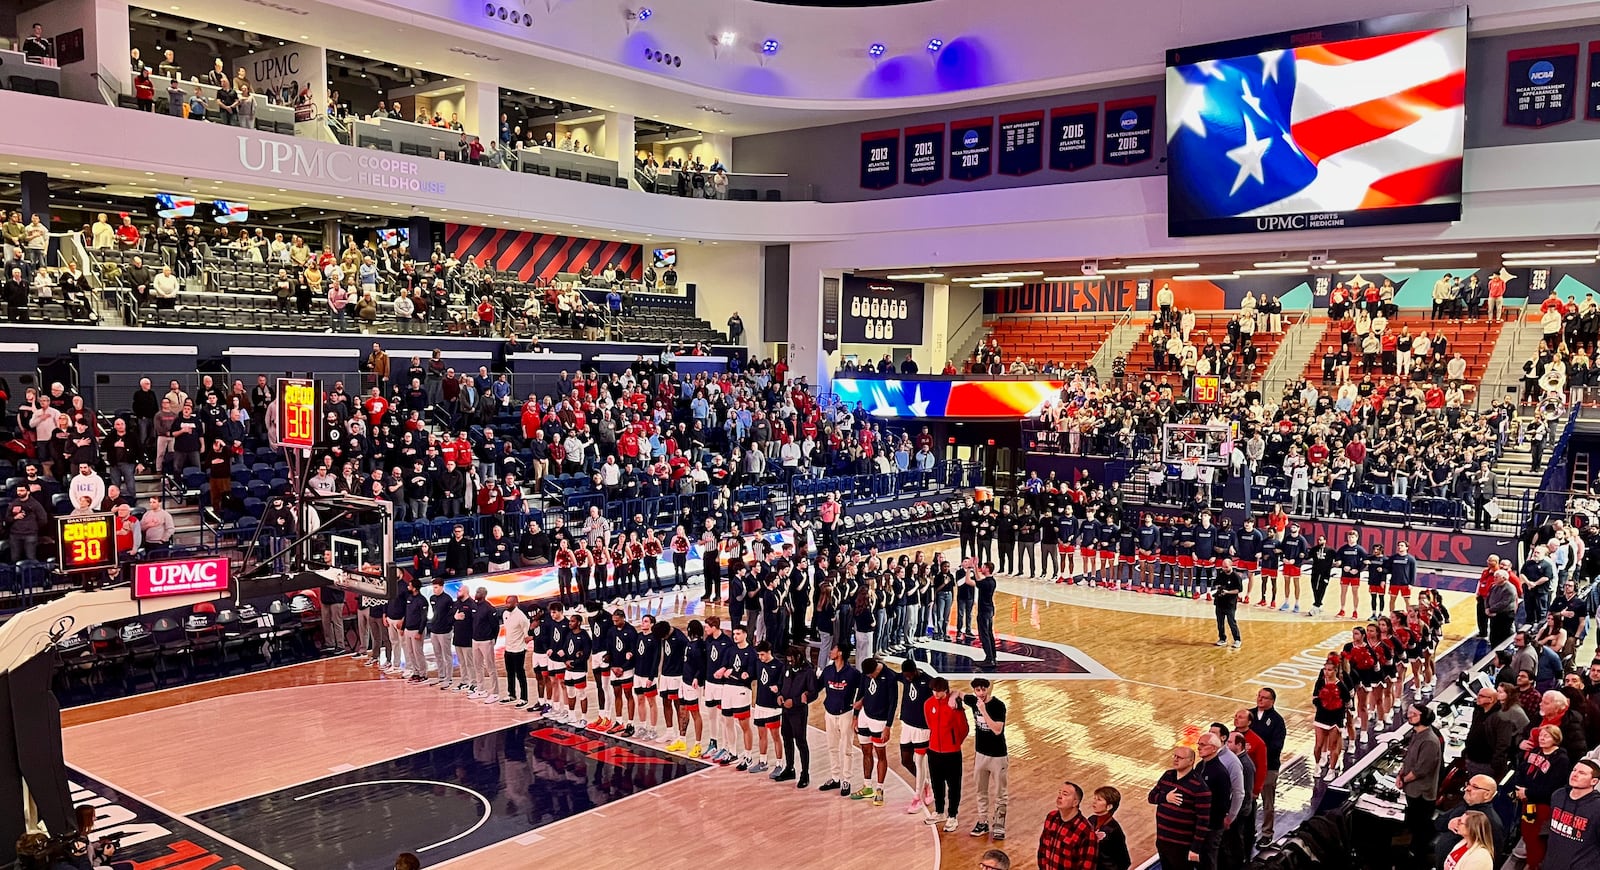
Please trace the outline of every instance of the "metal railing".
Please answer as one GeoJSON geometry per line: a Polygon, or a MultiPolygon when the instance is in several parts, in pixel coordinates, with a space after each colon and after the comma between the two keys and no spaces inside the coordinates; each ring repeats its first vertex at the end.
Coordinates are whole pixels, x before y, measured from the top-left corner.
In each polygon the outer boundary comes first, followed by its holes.
{"type": "Polygon", "coordinates": [[[1116,337],[1119,329],[1130,325],[1137,312],[1137,308],[1129,308],[1120,315],[1100,346],[1086,364],[1098,373],[1104,373],[1108,377],[1114,357],[1111,347],[1112,340],[1116,337]]]}
{"type": "MultiPolygon", "coordinates": [[[[1272,359],[1263,371],[1261,377],[1263,395],[1277,395],[1288,382],[1297,378],[1299,373],[1286,374],[1284,370],[1288,368],[1290,359],[1295,356],[1312,331],[1311,321],[1314,305],[1309,303],[1298,313],[1296,321],[1289,326],[1272,359]]],[[[1318,332],[1316,341],[1320,341],[1322,333],[1318,332]]],[[[1324,332],[1327,325],[1324,321],[1324,332]]]]}

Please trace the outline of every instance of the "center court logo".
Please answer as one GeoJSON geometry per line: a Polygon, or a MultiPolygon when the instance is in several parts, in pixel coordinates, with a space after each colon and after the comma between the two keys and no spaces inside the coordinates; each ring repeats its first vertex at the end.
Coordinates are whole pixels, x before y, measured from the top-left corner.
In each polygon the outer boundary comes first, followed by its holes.
{"type": "MultiPolygon", "coordinates": [[[[918,664],[919,670],[930,675],[964,679],[980,676],[1013,679],[1068,680],[1117,680],[1118,676],[1077,648],[1049,641],[1011,636],[996,635],[996,667],[981,670],[978,666],[985,653],[977,644],[944,640],[931,640],[912,647],[908,654],[918,664]]],[[[886,661],[900,661],[906,656],[880,656],[886,661]]]]}
{"type": "Polygon", "coordinates": [[[1552,62],[1540,60],[1531,66],[1528,73],[1529,81],[1536,85],[1543,85],[1548,84],[1555,78],[1555,70],[1552,62]]]}
{"type": "Polygon", "coordinates": [[[969,130],[964,135],[962,140],[964,147],[971,148],[977,147],[979,143],[979,135],[977,131],[973,130],[969,130]]]}
{"type": "Polygon", "coordinates": [[[1132,110],[1127,110],[1122,113],[1119,120],[1120,127],[1124,130],[1132,130],[1138,125],[1138,116],[1136,112],[1132,110]]]}

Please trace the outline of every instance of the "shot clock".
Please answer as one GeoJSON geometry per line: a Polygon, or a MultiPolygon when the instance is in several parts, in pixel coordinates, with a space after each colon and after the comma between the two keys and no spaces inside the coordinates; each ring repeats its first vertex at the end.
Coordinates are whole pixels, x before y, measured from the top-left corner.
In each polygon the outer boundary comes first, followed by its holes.
{"type": "Polygon", "coordinates": [[[320,405],[318,383],[312,379],[279,378],[277,382],[277,429],[279,445],[287,448],[310,449],[317,443],[320,405]]]}
{"type": "Polygon", "coordinates": [[[1220,389],[1220,377],[1216,375],[1194,375],[1191,393],[1191,399],[1195,404],[1204,405],[1214,405],[1218,402],[1220,389]]]}
{"type": "Polygon", "coordinates": [[[110,514],[96,514],[87,516],[61,517],[57,519],[58,563],[64,572],[88,571],[105,568],[115,564],[117,555],[114,517],[110,514]]]}

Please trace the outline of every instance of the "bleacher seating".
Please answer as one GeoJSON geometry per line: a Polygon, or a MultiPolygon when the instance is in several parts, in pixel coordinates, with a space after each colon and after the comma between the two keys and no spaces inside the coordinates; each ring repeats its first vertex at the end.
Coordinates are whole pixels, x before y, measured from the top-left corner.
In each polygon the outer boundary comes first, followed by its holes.
{"type": "MultiPolygon", "coordinates": [[[[1237,311],[1196,312],[1194,329],[1190,335],[1190,342],[1199,350],[1203,351],[1209,340],[1219,345],[1227,338],[1229,322],[1237,316],[1237,311]]],[[[1137,377],[1146,373],[1159,374],[1166,370],[1155,368],[1153,353],[1150,342],[1153,322],[1140,336],[1128,356],[1126,369],[1129,377],[1137,377]]],[[[1282,343],[1283,334],[1257,331],[1252,338],[1252,343],[1258,354],[1255,369],[1257,374],[1264,371],[1282,343]]],[[[1291,326],[1291,318],[1285,315],[1283,325],[1285,332],[1291,326]]],[[[1172,366],[1170,370],[1175,371],[1177,366],[1172,366]]]]}
{"type": "Polygon", "coordinates": [[[1060,318],[1033,317],[1025,318],[1004,318],[987,321],[985,325],[1004,350],[1006,359],[1036,360],[1041,365],[1047,361],[1080,365],[1088,361],[1101,347],[1116,325],[1120,315],[1110,315],[1103,317],[1088,317],[1080,316],[1060,318]]]}
{"type": "MultiPolygon", "coordinates": [[[[1388,330],[1398,335],[1407,328],[1413,337],[1425,332],[1430,338],[1441,335],[1447,340],[1446,352],[1451,356],[1460,351],[1467,364],[1465,383],[1476,384],[1482,381],[1500,335],[1502,322],[1488,320],[1468,321],[1431,320],[1425,311],[1403,311],[1389,321],[1388,330]]],[[[1304,376],[1310,383],[1320,388],[1330,386],[1323,381],[1322,356],[1329,351],[1337,351],[1341,336],[1340,324],[1335,322],[1329,324],[1322,340],[1311,355],[1304,376]]],[[[1362,367],[1359,349],[1352,347],[1351,379],[1359,381],[1366,372],[1362,367]]],[[[1376,379],[1381,369],[1373,373],[1376,379]]]]}

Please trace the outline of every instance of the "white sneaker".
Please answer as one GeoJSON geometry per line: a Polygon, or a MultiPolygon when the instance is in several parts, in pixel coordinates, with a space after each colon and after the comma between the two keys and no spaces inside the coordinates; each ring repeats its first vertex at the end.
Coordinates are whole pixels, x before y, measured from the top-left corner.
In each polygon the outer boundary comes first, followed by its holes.
{"type": "Polygon", "coordinates": [[[1236,640],[1232,642],[1231,647],[1234,649],[1239,649],[1242,645],[1242,641],[1236,640]]]}
{"type": "Polygon", "coordinates": [[[484,697],[484,693],[474,690],[467,695],[469,700],[480,700],[484,697]]]}
{"type": "Polygon", "coordinates": [[[482,703],[487,704],[497,704],[499,700],[498,696],[493,694],[485,694],[482,699],[482,703]]]}
{"type": "Polygon", "coordinates": [[[938,825],[947,821],[947,816],[942,813],[936,813],[929,809],[925,814],[924,823],[928,825],[938,825]]]}
{"type": "Polygon", "coordinates": [[[952,816],[947,819],[943,828],[944,832],[949,833],[955,833],[959,827],[959,822],[957,818],[952,816]]]}

